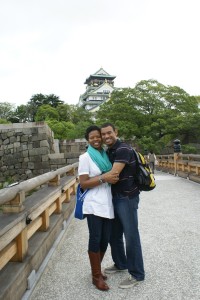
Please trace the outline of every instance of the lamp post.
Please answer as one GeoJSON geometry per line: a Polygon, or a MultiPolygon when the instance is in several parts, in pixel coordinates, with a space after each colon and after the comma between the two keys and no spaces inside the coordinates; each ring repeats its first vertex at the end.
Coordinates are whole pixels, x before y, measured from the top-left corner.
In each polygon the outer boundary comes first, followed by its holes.
{"type": "Polygon", "coordinates": [[[174,143],[173,147],[174,149],[174,153],[180,153],[181,151],[181,147],[180,140],[178,139],[176,139],[172,142],[174,143]]]}

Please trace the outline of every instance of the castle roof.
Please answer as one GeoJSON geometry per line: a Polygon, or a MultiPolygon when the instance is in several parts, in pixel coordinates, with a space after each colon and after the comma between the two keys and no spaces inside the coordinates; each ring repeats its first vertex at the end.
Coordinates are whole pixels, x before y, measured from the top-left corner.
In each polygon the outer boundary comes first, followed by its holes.
{"type": "Polygon", "coordinates": [[[116,76],[108,74],[103,68],[100,68],[98,71],[93,74],[92,74],[88,77],[84,83],[87,84],[93,79],[108,79],[113,80],[117,77],[116,76]]]}

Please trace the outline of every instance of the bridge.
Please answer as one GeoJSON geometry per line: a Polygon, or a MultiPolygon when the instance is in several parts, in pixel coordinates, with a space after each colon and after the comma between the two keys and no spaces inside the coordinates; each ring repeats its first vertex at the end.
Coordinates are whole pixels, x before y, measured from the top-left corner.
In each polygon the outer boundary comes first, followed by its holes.
{"type": "MultiPolygon", "coordinates": [[[[199,156],[179,155],[159,156],[159,164],[155,176],[157,184],[156,189],[150,192],[142,192],[139,213],[139,222],[146,273],[146,280],[136,287],[125,291],[118,288],[118,284],[128,274],[115,274],[109,276],[108,281],[110,288],[109,292],[102,292],[96,289],[91,283],[91,275],[87,253],[88,234],[86,221],[80,221],[73,218],[74,197],[76,182],[76,164],[47,173],[5,190],[0,191],[0,203],[3,209],[0,226],[0,299],[103,299],[151,299],[195,299],[200,299],[200,220],[199,216],[200,206],[200,175],[200,169],[199,156]]],[[[103,262],[103,267],[112,264],[109,248],[103,262]]]]}

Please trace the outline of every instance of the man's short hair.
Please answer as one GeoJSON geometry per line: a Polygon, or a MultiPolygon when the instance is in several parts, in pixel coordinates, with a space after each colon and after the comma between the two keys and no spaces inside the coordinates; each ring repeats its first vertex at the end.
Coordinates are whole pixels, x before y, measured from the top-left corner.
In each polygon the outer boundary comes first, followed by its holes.
{"type": "Polygon", "coordinates": [[[115,126],[111,123],[108,122],[103,124],[99,127],[102,128],[100,129],[105,128],[109,126],[112,127],[112,128],[115,132],[115,126]]]}

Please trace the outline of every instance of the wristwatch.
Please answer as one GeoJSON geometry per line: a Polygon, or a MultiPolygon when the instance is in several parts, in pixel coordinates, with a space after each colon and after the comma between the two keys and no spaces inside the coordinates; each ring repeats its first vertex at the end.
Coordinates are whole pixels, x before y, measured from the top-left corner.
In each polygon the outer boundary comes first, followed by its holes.
{"type": "Polygon", "coordinates": [[[99,176],[99,180],[100,184],[105,183],[104,178],[103,180],[102,176],[99,176]]]}

